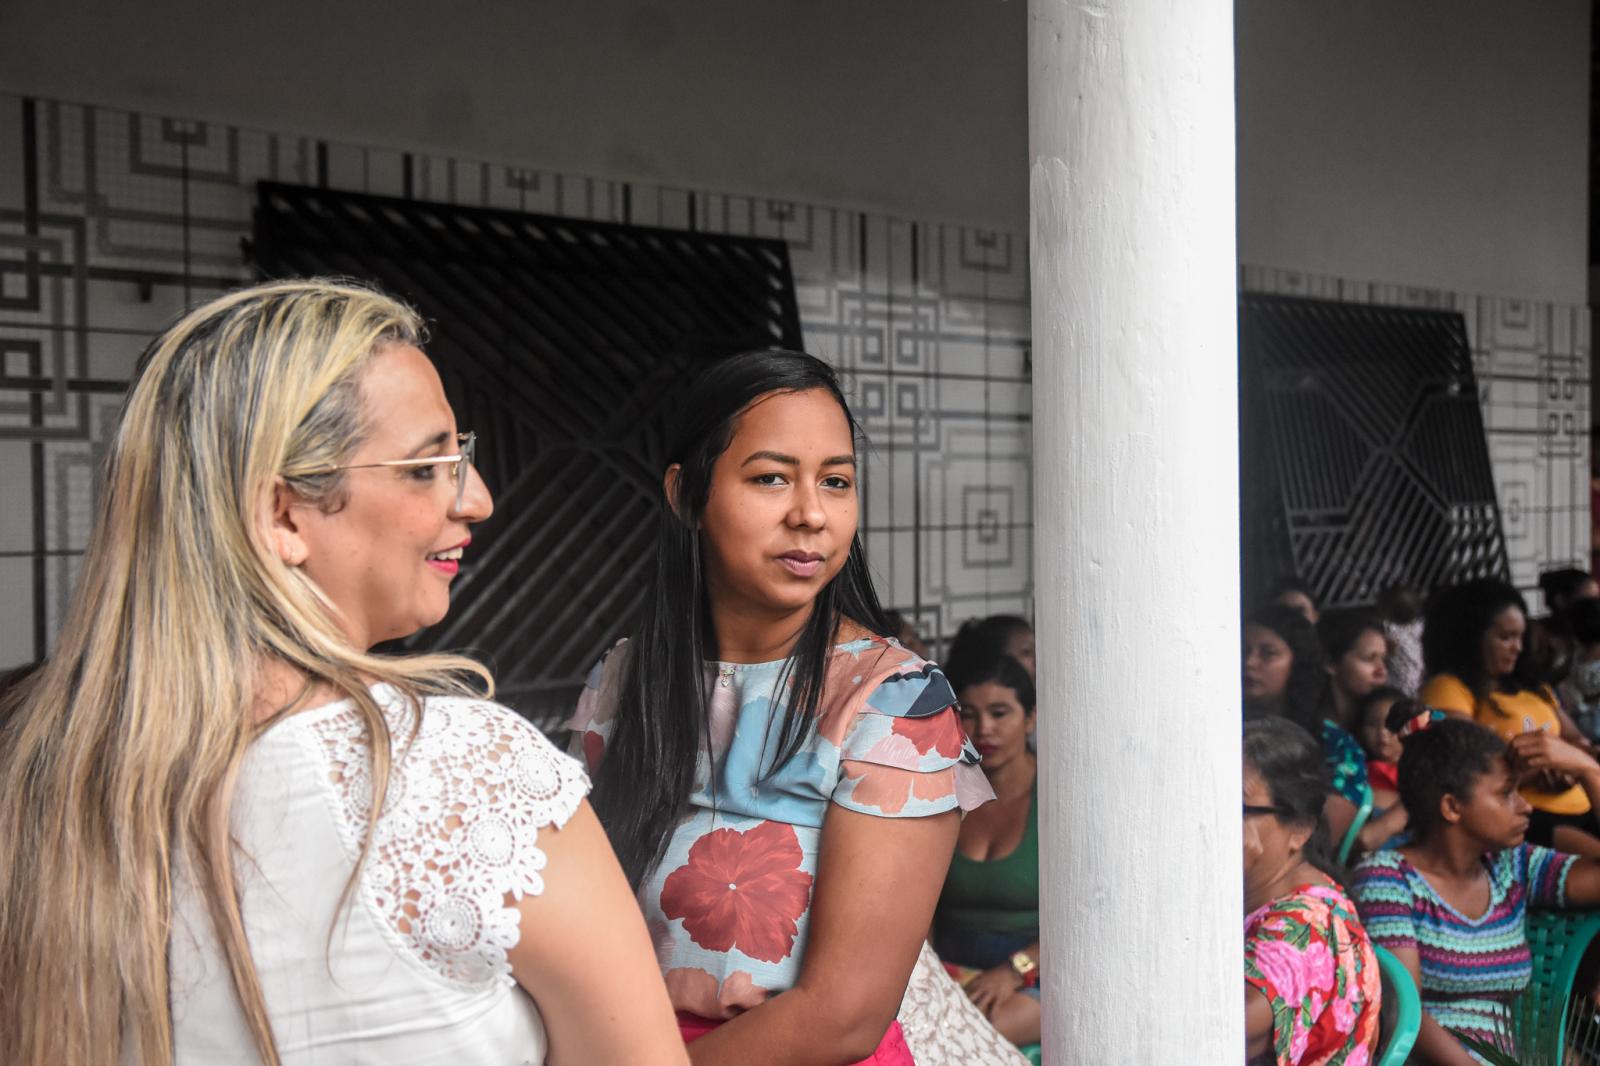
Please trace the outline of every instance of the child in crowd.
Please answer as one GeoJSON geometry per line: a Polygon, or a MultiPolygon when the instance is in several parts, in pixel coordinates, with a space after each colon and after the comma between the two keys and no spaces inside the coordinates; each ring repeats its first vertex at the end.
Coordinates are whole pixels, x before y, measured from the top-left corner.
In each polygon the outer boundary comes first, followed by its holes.
{"type": "Polygon", "coordinates": [[[1327,836],[1319,818],[1328,786],[1320,746],[1307,731],[1278,717],[1247,722],[1243,735],[1243,836],[1247,1058],[1251,1066],[1320,1066],[1369,1062],[1379,1031],[1380,978],[1375,954],[1352,904],[1338,884],[1325,872],[1327,836]]]}
{"type": "Polygon", "coordinates": [[[1380,593],[1377,608],[1388,644],[1386,666],[1390,685],[1409,698],[1416,695],[1425,679],[1422,649],[1423,619],[1421,596],[1413,589],[1402,585],[1392,585],[1380,593]]]}
{"type": "Polygon", "coordinates": [[[1501,1047],[1509,1040],[1508,1006],[1529,984],[1532,962],[1523,929],[1527,907],[1590,907],[1600,904],[1600,860],[1578,858],[1525,842],[1531,808],[1516,786],[1523,773],[1555,770],[1575,776],[1592,799],[1600,800],[1600,762],[1548,732],[1515,734],[1509,745],[1493,731],[1463,718],[1401,704],[1392,709],[1388,726],[1404,742],[1399,767],[1400,795],[1411,820],[1411,843],[1371,855],[1358,869],[1351,887],[1372,939],[1395,954],[1408,969],[1421,992],[1425,1013],[1412,1061],[1468,1066],[1477,1060],[1447,1030],[1454,1030],[1501,1047]]]}
{"type": "Polygon", "coordinates": [[[1367,757],[1368,782],[1373,792],[1375,809],[1388,806],[1398,798],[1398,762],[1402,749],[1399,739],[1387,726],[1388,715],[1394,704],[1406,699],[1395,687],[1383,686],[1372,690],[1360,703],[1357,713],[1357,737],[1367,757]]]}
{"type": "Polygon", "coordinates": [[[940,669],[881,634],[887,631],[858,537],[856,429],[832,369],[807,354],[764,350],[723,360],[704,373],[688,398],[669,442],[653,589],[637,633],[594,668],[571,726],[595,776],[594,802],[654,932],[667,986],[696,1063],[912,1062],[896,1015],[928,929],[964,811],[994,798],[957,715],[955,694],[940,669]]]}
{"type": "Polygon", "coordinates": [[[1356,715],[1357,737],[1367,757],[1367,780],[1372,794],[1373,808],[1358,837],[1361,852],[1370,852],[1391,844],[1405,830],[1408,820],[1404,805],[1399,801],[1398,762],[1401,752],[1400,742],[1387,725],[1388,714],[1396,704],[1412,704],[1397,689],[1385,686],[1373,690],[1359,704],[1356,715]]]}

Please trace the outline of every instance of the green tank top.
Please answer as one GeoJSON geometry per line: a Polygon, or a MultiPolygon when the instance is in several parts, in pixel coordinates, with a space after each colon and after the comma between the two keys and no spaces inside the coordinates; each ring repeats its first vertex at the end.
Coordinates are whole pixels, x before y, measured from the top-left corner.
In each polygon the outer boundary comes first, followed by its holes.
{"type": "Polygon", "coordinates": [[[1013,933],[1037,931],[1039,926],[1038,907],[1039,889],[1037,811],[1037,786],[1036,782],[1030,799],[1024,833],[1016,849],[1003,858],[991,861],[973,860],[957,851],[953,857],[936,911],[936,922],[941,928],[974,932],[998,932],[1013,933]]]}

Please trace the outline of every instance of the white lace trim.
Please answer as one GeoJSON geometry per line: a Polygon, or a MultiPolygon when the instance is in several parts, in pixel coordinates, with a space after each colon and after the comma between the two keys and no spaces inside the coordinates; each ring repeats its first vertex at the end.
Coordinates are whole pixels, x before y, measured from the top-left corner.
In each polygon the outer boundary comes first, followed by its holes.
{"type": "MultiPolygon", "coordinates": [[[[405,748],[411,722],[403,700],[392,691],[375,691],[396,740],[397,757],[358,889],[388,935],[428,969],[454,982],[474,986],[496,978],[511,981],[507,951],[520,940],[519,912],[505,901],[542,893],[546,857],[536,843],[540,827],[562,827],[590,789],[581,767],[515,713],[492,703],[454,698],[428,698],[416,738],[405,748]]],[[[371,754],[354,707],[308,720],[308,728],[325,760],[339,834],[352,860],[359,854],[372,804],[371,754]]]]}

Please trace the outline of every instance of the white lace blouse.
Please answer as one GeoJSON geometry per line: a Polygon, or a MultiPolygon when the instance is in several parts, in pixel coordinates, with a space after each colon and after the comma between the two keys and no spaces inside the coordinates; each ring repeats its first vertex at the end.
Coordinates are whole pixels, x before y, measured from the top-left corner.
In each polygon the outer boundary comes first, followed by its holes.
{"type": "MultiPolygon", "coordinates": [[[[541,1064],[547,1040],[537,1007],[512,979],[506,953],[519,939],[518,912],[505,901],[542,892],[545,857],[537,845],[540,828],[563,825],[589,790],[583,770],[516,714],[494,703],[458,698],[429,698],[416,739],[406,748],[408,716],[397,691],[374,688],[397,739],[388,795],[355,890],[342,911],[338,902],[359,854],[371,804],[370,754],[354,707],[346,700],[292,716],[270,728],[250,748],[239,779],[233,825],[239,858],[242,912],[271,1020],[285,1066],[541,1064]]],[[[204,903],[180,861],[170,951],[177,1063],[184,1064],[254,1061],[253,1047],[204,903]]]]}

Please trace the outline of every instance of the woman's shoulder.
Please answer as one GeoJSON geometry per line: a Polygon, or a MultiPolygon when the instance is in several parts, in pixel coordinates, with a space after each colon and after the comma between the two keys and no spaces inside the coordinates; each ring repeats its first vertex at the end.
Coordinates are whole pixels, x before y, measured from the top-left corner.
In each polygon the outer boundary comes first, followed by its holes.
{"type": "Polygon", "coordinates": [[[892,638],[873,635],[836,646],[831,657],[828,672],[831,701],[899,718],[919,718],[931,716],[956,705],[956,697],[950,682],[937,664],[916,654],[892,638]]]}
{"type": "MultiPolygon", "coordinates": [[[[558,749],[534,724],[510,708],[486,698],[472,695],[408,694],[388,685],[377,685],[372,691],[384,719],[394,775],[384,810],[401,809],[410,800],[425,796],[430,811],[442,801],[448,806],[479,802],[495,804],[534,825],[563,824],[588,792],[588,780],[581,765],[558,749]]],[[[345,700],[327,712],[312,712],[303,723],[313,742],[332,766],[330,781],[354,814],[362,813],[370,801],[371,738],[366,722],[352,700],[345,700]]],[[[359,826],[365,818],[351,819],[359,826]]]]}
{"type": "Polygon", "coordinates": [[[1418,700],[1422,703],[1442,710],[1470,715],[1475,711],[1476,700],[1470,687],[1456,675],[1441,672],[1429,678],[1418,694],[1418,700]]]}

